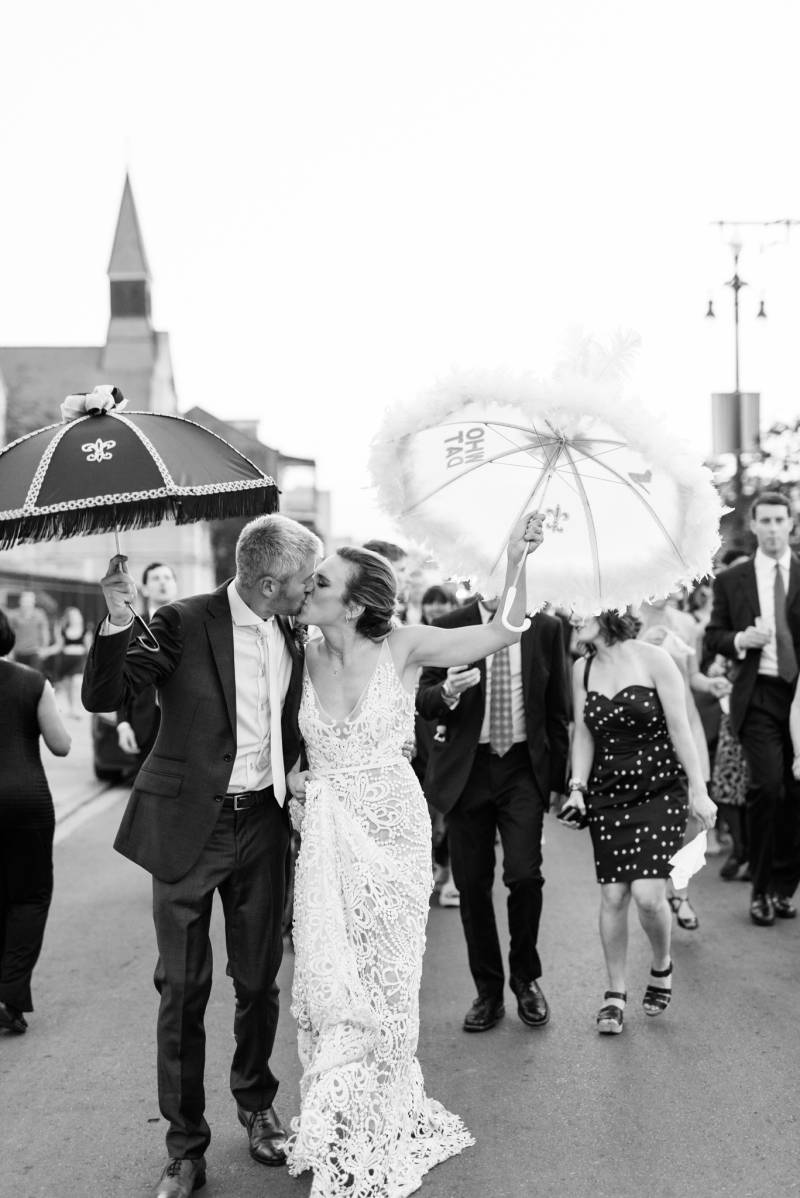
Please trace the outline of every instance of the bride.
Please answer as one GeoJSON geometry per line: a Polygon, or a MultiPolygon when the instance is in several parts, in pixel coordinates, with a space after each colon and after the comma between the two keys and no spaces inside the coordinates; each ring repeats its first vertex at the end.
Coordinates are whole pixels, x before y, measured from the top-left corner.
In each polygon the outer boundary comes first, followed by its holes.
{"type": "MultiPolygon", "coordinates": [[[[419,784],[402,750],[413,733],[414,689],[420,666],[448,666],[482,658],[520,637],[499,623],[448,630],[425,626],[393,627],[397,583],[389,563],[375,552],[344,547],[323,561],[316,571],[316,586],[300,613],[300,622],[316,625],[323,635],[308,645],[299,718],[310,769],[289,773],[292,815],[302,832],[295,893],[293,1013],[297,1020],[302,1075],[300,1116],[293,1120],[288,1152],[290,1173],[313,1169],[312,1198],[404,1198],[415,1191],[427,1170],[474,1142],[459,1118],[426,1096],[416,1052],[419,1023],[419,993],[431,883],[430,820],[419,784]]],[[[506,590],[522,557],[542,542],[541,516],[522,517],[512,532],[507,551],[506,590]]],[[[509,612],[509,623],[522,624],[525,606],[524,581],[509,612]]]]}

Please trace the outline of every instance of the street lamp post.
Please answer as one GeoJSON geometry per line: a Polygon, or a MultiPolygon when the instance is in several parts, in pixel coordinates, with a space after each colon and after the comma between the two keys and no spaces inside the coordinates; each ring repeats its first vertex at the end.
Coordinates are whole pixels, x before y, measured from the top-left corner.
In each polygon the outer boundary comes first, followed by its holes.
{"type": "MultiPolygon", "coordinates": [[[[800,222],[793,219],[784,220],[735,222],[721,221],[713,222],[723,234],[729,230],[732,234],[729,243],[733,256],[733,276],[725,284],[733,293],[734,337],[734,392],[713,397],[726,402],[727,413],[731,418],[726,422],[729,430],[726,452],[733,452],[735,460],[733,487],[734,522],[737,538],[743,533],[743,521],[740,509],[743,486],[742,452],[757,448],[759,436],[759,397],[757,393],[742,393],[740,379],[740,315],[739,292],[748,285],[739,274],[739,258],[742,250],[741,229],[748,226],[758,228],[762,234],[773,228],[788,239],[791,228],[800,222]]],[[[766,318],[765,303],[762,297],[756,316],[757,320],[766,318]]],[[[714,318],[713,301],[709,300],[706,318],[714,318]]]]}
{"type": "MultiPolygon", "coordinates": [[[[739,299],[739,291],[748,284],[738,274],[738,264],[742,246],[741,242],[735,241],[731,245],[733,255],[734,269],[732,278],[726,281],[726,285],[732,289],[734,302],[734,406],[739,434],[735,450],[734,497],[734,519],[737,532],[742,530],[743,523],[740,510],[742,491],[742,399],[740,385],[739,299]]],[[[759,316],[766,317],[762,299],[759,316]]]]}

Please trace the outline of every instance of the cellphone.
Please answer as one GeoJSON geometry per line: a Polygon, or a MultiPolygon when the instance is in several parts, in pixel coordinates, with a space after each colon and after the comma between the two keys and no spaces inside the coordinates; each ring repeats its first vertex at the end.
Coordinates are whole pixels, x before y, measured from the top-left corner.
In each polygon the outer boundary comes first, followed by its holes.
{"type": "Polygon", "coordinates": [[[556,818],[560,822],[565,826],[579,829],[588,825],[588,816],[585,811],[583,813],[577,806],[567,803],[558,814],[556,818]]]}

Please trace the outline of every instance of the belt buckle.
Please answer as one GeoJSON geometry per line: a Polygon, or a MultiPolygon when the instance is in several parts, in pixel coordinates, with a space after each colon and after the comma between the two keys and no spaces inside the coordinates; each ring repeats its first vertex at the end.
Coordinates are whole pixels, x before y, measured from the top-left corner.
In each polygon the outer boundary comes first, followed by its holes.
{"type": "Polygon", "coordinates": [[[243,792],[233,796],[233,809],[235,813],[247,809],[247,804],[245,803],[240,806],[240,800],[247,800],[251,797],[249,792],[243,792]]]}

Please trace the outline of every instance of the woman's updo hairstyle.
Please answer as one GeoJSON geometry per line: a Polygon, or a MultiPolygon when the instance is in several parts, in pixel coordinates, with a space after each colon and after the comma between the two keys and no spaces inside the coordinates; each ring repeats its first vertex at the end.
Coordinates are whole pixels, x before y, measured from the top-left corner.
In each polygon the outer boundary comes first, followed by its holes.
{"type": "Polygon", "coordinates": [[[335,552],[351,567],[343,596],[343,601],[365,607],[355,626],[356,632],[372,640],[380,640],[386,637],[394,626],[397,592],[397,580],[389,560],[370,550],[345,545],[335,552]]]}
{"type": "Polygon", "coordinates": [[[641,627],[641,622],[628,610],[622,613],[614,610],[609,610],[599,613],[596,618],[598,623],[601,635],[608,646],[618,642],[636,638],[641,627]]]}

